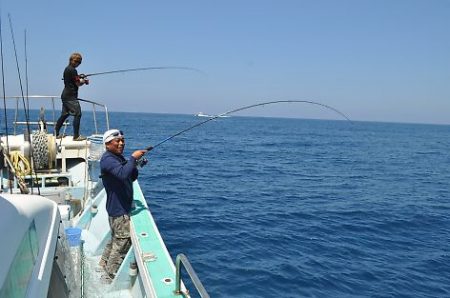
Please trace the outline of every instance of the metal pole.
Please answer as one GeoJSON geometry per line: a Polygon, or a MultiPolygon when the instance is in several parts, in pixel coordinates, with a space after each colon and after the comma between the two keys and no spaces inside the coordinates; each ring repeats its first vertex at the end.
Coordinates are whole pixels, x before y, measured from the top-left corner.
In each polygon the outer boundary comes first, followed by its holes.
{"type": "Polygon", "coordinates": [[[181,290],[181,264],[183,264],[186,270],[198,292],[202,298],[208,298],[210,297],[194,270],[187,258],[184,254],[181,253],[177,255],[176,260],[176,286],[175,293],[178,294],[184,294],[181,290]]]}

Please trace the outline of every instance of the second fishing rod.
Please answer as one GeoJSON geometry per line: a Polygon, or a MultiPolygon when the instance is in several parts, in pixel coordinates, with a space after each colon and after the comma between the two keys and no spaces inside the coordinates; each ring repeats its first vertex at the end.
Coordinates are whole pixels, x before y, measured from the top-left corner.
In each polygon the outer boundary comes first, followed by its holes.
{"type": "MultiPolygon", "coordinates": [[[[221,117],[242,111],[262,106],[277,104],[295,103],[299,103],[315,105],[331,110],[338,114],[351,123],[352,123],[349,117],[340,111],[335,108],[328,105],[313,101],[307,100],[276,100],[274,101],[269,101],[250,105],[239,107],[211,117],[205,120],[188,127],[166,138],[154,145],[146,147],[145,150],[150,151],[158,147],[168,141],[176,137],[193,129],[201,126],[211,121],[221,117]]],[[[145,165],[147,161],[146,161],[145,157],[138,162],[141,166],[145,165]]]]}

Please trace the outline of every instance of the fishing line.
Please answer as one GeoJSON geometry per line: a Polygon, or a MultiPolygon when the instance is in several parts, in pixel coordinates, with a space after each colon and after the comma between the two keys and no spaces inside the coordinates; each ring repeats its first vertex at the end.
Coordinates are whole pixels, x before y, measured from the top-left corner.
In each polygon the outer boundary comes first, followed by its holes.
{"type": "Polygon", "coordinates": [[[312,101],[304,100],[280,100],[276,101],[272,101],[255,104],[242,107],[231,110],[209,118],[208,119],[191,126],[172,135],[153,146],[148,146],[145,150],[149,151],[172,139],[177,136],[188,131],[204,124],[208,122],[223,116],[245,110],[260,106],[282,103],[304,103],[316,105],[329,109],[337,113],[349,121],[352,122],[345,114],[334,108],[325,104],[320,103],[312,101]]]}

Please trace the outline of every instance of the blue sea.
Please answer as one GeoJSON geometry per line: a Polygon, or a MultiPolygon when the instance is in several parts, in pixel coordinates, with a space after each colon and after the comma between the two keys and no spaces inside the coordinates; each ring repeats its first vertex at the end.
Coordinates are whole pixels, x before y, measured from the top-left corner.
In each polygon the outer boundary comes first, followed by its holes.
{"type": "MultiPolygon", "coordinates": [[[[450,297],[450,125],[436,125],[312,120],[234,116],[211,121],[179,135],[157,147],[147,155],[149,162],[140,172],[140,183],[163,238],[173,258],[181,252],[187,256],[211,297],[450,297]]],[[[110,113],[111,127],[123,129],[127,138],[126,153],[155,144],[206,119],[189,115],[126,113],[110,113]]],[[[87,111],[82,117],[82,131],[90,125],[87,111]]],[[[187,281],[194,298],[196,289],[187,281]]]]}
{"type": "MultiPolygon", "coordinates": [[[[213,120],[186,132],[160,145],[148,154],[149,164],[140,170],[140,183],[167,247],[174,258],[179,253],[186,254],[211,297],[450,297],[450,126],[247,117],[234,117],[213,120]]],[[[127,136],[127,153],[156,143],[206,119],[187,115],[111,113],[111,126],[122,128],[127,136]]]]}

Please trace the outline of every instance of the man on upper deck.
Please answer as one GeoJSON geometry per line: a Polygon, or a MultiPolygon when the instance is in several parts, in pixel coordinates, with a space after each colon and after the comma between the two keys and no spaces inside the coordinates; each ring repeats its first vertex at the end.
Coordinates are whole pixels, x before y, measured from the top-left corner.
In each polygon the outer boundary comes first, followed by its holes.
{"type": "Polygon", "coordinates": [[[81,117],[81,108],[78,99],[78,90],[80,86],[89,84],[89,80],[83,75],[78,75],[76,68],[82,63],[82,56],[78,53],[74,53],[70,56],[68,65],[65,69],[63,74],[64,88],[61,97],[63,105],[61,115],[57,121],[55,128],[56,138],[63,138],[65,135],[60,134],[60,130],[65,120],[71,115],[74,117],[73,124],[74,135],[73,136],[73,140],[78,141],[86,140],[87,139],[79,134],[81,117]]]}

